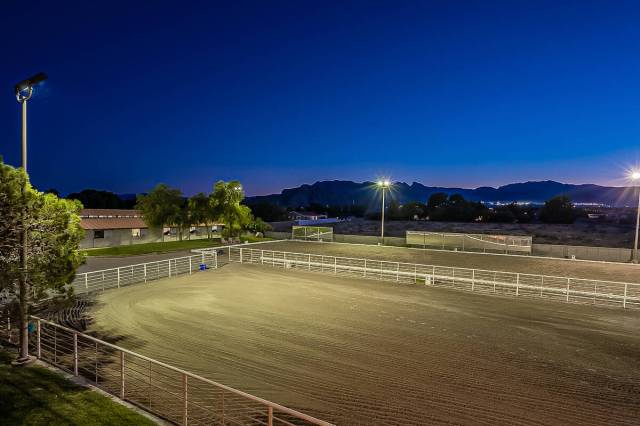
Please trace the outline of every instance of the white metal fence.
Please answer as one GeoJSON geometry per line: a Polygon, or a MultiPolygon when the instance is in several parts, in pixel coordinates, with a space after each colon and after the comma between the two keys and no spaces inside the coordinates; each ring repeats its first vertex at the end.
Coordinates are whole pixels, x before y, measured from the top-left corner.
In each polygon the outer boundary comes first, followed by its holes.
{"type": "Polygon", "coordinates": [[[418,231],[406,231],[406,244],[410,246],[417,246],[425,248],[433,248],[454,250],[517,254],[531,254],[532,246],[532,237],[528,236],[500,235],[476,234],[454,233],[442,233],[418,231]]]}
{"type": "Polygon", "coordinates": [[[291,237],[293,239],[305,240],[318,241],[333,241],[333,227],[309,226],[292,226],[292,230],[291,237]]]}
{"type": "Polygon", "coordinates": [[[476,292],[524,297],[542,298],[570,303],[577,303],[640,309],[640,284],[509,272],[383,261],[379,260],[351,258],[312,254],[234,247],[229,249],[229,262],[235,262],[268,265],[288,269],[303,270],[370,279],[424,284],[437,287],[446,287],[476,292]]]}
{"type": "Polygon", "coordinates": [[[215,250],[197,250],[198,254],[175,258],[108,269],[77,274],[72,284],[75,293],[80,294],[98,291],[103,291],[110,288],[119,288],[123,286],[186,274],[191,274],[202,269],[217,268],[217,254],[215,250]]]}
{"type": "Polygon", "coordinates": [[[217,424],[224,425],[326,425],[330,424],[310,416],[155,360],[74,330],[37,317],[30,317],[35,324],[35,330],[30,336],[30,346],[38,357],[76,376],[81,376],[92,384],[122,399],[176,424],[205,425],[217,424]]]}

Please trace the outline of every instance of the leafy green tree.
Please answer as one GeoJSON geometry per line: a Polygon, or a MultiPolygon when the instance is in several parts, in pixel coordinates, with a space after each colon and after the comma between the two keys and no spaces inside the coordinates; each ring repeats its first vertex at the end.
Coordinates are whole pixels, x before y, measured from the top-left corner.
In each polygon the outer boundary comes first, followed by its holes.
{"type": "Polygon", "coordinates": [[[571,202],[570,198],[564,195],[559,195],[545,202],[544,206],[540,210],[540,221],[547,223],[552,223],[569,224],[574,222],[578,215],[577,210],[571,202]]]}
{"type": "Polygon", "coordinates": [[[260,218],[258,217],[253,220],[248,226],[248,230],[255,234],[261,233],[263,236],[266,231],[269,231],[273,229],[269,224],[265,222],[260,218]]]}
{"type": "Polygon", "coordinates": [[[239,236],[242,231],[248,228],[253,219],[249,207],[241,204],[244,197],[244,192],[239,181],[231,181],[227,183],[223,181],[219,181],[215,184],[213,192],[210,195],[210,203],[215,217],[223,222],[225,226],[224,233],[230,237],[239,236]]]}
{"type": "Polygon", "coordinates": [[[207,238],[211,239],[211,224],[215,219],[213,216],[213,211],[210,204],[209,197],[201,192],[189,198],[188,205],[189,215],[191,224],[196,225],[204,224],[207,228],[207,238]]]}
{"type": "MultiPolygon", "coordinates": [[[[165,225],[180,227],[180,234],[185,221],[184,202],[181,190],[171,188],[164,184],[158,184],[153,190],[146,195],[138,195],[136,208],[142,211],[146,222],[150,227],[163,229],[165,225]]],[[[164,232],[162,232],[162,239],[164,242],[164,232]]]]}
{"type": "Polygon", "coordinates": [[[78,248],[83,235],[78,214],[83,206],[77,201],[61,199],[54,195],[41,193],[32,187],[25,172],[4,164],[0,158],[0,231],[0,290],[17,297],[18,303],[20,334],[20,361],[28,360],[28,317],[32,304],[45,296],[71,293],[71,289],[64,287],[73,280],[76,269],[82,262],[83,258],[78,248]],[[23,233],[26,234],[27,255],[23,266],[22,258],[23,233]]]}

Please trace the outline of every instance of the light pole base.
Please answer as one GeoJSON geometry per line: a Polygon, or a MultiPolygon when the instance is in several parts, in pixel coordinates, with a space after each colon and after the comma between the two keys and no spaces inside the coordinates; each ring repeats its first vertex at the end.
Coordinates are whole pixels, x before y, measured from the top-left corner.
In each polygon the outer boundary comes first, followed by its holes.
{"type": "Polygon", "coordinates": [[[17,367],[26,366],[34,363],[37,359],[37,358],[33,356],[29,356],[24,358],[19,358],[13,361],[12,361],[11,365],[17,367]]]}

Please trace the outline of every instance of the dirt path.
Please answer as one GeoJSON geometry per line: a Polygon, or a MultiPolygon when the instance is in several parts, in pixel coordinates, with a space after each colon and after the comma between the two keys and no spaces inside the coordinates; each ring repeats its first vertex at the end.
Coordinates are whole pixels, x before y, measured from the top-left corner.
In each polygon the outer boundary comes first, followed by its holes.
{"type": "Polygon", "coordinates": [[[444,266],[449,266],[480,269],[581,278],[640,283],[640,265],[567,260],[522,256],[499,255],[416,249],[411,249],[399,247],[364,245],[358,245],[339,243],[327,243],[296,241],[271,242],[247,247],[268,250],[276,250],[348,257],[373,259],[444,266]]]}
{"type": "Polygon", "coordinates": [[[150,356],[338,424],[414,424],[437,423],[484,424],[634,424],[640,416],[640,318],[638,312],[483,296],[469,293],[280,270],[254,265],[229,264],[219,270],[109,291],[100,296],[93,328],[103,333],[128,336],[120,344],[150,356]]]}

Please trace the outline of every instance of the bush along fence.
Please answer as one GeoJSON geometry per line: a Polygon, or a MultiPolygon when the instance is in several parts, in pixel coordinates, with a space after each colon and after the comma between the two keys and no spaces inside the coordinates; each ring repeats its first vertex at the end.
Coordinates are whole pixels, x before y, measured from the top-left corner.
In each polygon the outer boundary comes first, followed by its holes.
{"type": "Polygon", "coordinates": [[[250,263],[295,270],[302,270],[370,279],[429,285],[435,287],[444,287],[475,292],[544,299],[572,303],[617,307],[629,309],[640,309],[640,284],[509,272],[405,263],[331,256],[236,247],[231,247],[229,251],[229,262],[250,263]]]}

